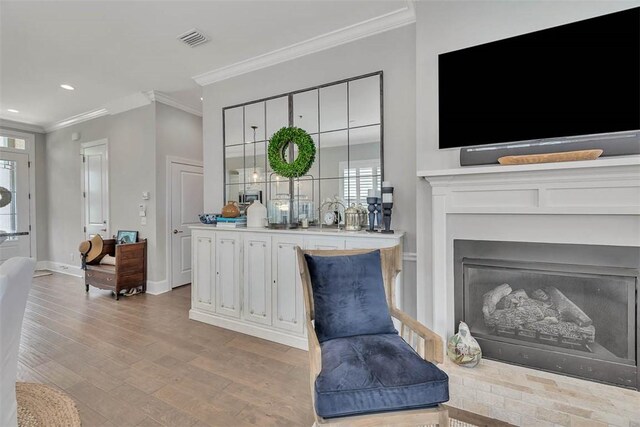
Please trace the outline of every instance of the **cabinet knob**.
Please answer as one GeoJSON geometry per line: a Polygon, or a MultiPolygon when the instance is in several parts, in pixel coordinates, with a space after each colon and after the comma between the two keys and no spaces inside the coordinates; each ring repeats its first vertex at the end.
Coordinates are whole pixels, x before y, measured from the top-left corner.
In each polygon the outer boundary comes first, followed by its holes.
{"type": "Polygon", "coordinates": [[[250,246],[253,247],[253,243],[250,243],[250,246]]]}
{"type": "Polygon", "coordinates": [[[264,311],[262,314],[263,317],[266,317],[266,313],[264,311]]]}
{"type": "Polygon", "coordinates": [[[254,310],[250,310],[250,314],[254,314],[254,310]]]}
{"type": "Polygon", "coordinates": [[[262,247],[265,248],[266,246],[265,242],[264,244],[263,242],[262,247]]]}
{"type": "Polygon", "coordinates": [[[295,324],[297,324],[297,320],[294,319],[293,322],[295,324]]]}
{"type": "Polygon", "coordinates": [[[283,321],[283,319],[281,315],[279,318],[280,321],[283,321]]]}
{"type": "Polygon", "coordinates": [[[283,246],[281,245],[279,245],[280,250],[283,246]]]}

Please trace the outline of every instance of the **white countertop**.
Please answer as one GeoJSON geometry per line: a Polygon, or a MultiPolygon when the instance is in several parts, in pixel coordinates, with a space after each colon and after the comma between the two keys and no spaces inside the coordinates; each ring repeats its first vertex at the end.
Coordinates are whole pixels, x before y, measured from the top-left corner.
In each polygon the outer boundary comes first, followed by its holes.
{"type": "Polygon", "coordinates": [[[259,233],[268,233],[306,235],[318,235],[351,238],[365,238],[388,239],[396,239],[404,236],[404,231],[394,230],[394,234],[378,233],[372,233],[365,231],[347,231],[341,230],[339,231],[335,228],[327,228],[311,227],[307,229],[298,228],[296,229],[270,229],[262,227],[256,228],[249,227],[235,228],[219,228],[214,225],[198,224],[189,227],[193,230],[205,230],[228,231],[233,231],[259,233]]]}

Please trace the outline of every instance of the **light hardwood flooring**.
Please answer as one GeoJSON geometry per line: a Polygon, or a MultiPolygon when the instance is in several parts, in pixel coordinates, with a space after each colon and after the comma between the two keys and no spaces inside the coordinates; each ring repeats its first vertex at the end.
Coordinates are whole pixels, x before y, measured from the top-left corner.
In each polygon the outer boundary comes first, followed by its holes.
{"type": "Polygon", "coordinates": [[[80,411],[83,427],[100,426],[249,426],[311,426],[313,422],[309,385],[307,352],[189,320],[190,287],[186,286],[158,296],[138,295],[115,301],[108,292],[92,288],[86,293],[81,279],[58,274],[35,278],[25,313],[17,381],[46,383],[62,389],[73,397],[80,411]]]}

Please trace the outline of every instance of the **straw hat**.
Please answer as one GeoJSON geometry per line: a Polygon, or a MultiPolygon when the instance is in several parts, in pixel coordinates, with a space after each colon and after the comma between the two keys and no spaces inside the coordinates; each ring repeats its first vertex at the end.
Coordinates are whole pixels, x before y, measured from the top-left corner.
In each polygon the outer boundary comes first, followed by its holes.
{"type": "Polygon", "coordinates": [[[97,259],[101,255],[103,248],[103,241],[102,237],[97,233],[91,240],[85,241],[82,242],[79,247],[80,254],[86,255],[86,262],[89,263],[97,259]]]}

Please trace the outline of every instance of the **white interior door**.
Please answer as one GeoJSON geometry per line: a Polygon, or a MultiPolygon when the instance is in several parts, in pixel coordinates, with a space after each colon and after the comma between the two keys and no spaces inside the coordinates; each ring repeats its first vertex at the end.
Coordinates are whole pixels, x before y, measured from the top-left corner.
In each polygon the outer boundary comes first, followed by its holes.
{"type": "Polygon", "coordinates": [[[170,244],[171,288],[191,283],[191,232],[188,226],[199,223],[198,215],[203,212],[203,167],[198,165],[170,162],[170,177],[171,181],[170,190],[170,244]]]}
{"type": "Polygon", "coordinates": [[[107,144],[105,140],[83,144],[82,148],[83,174],[83,206],[84,230],[87,240],[99,233],[103,237],[109,237],[109,204],[108,181],[108,156],[107,144]]]}
{"type": "Polygon", "coordinates": [[[31,257],[31,240],[29,234],[31,229],[30,222],[30,210],[29,155],[25,153],[19,153],[0,150],[0,187],[9,191],[3,196],[11,199],[10,203],[0,208],[0,263],[12,257],[20,256],[25,257],[31,257]]]}

